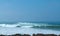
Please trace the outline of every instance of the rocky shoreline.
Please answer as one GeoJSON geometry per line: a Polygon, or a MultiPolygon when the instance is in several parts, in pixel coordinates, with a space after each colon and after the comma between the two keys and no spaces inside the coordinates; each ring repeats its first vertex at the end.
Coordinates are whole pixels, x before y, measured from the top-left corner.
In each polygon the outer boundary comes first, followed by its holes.
{"type": "Polygon", "coordinates": [[[27,34],[18,34],[6,35],[0,34],[0,36],[60,36],[60,35],[52,34],[31,34],[33,35],[27,34]]]}

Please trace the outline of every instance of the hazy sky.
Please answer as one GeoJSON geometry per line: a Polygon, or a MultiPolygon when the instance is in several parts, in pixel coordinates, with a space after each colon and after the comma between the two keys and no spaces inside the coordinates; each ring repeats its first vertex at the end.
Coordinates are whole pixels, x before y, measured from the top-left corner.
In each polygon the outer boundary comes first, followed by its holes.
{"type": "Polygon", "coordinates": [[[60,22],[60,0],[0,0],[0,21],[43,21],[56,22],[60,22]]]}

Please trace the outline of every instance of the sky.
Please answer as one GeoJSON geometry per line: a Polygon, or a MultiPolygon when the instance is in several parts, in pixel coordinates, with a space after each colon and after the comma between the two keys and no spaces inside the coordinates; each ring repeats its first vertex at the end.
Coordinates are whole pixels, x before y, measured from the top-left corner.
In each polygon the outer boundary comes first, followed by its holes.
{"type": "Polygon", "coordinates": [[[14,21],[35,21],[42,22],[40,21],[45,22],[60,22],[60,0],[0,0],[0,22],[9,21],[9,22],[14,21]]]}

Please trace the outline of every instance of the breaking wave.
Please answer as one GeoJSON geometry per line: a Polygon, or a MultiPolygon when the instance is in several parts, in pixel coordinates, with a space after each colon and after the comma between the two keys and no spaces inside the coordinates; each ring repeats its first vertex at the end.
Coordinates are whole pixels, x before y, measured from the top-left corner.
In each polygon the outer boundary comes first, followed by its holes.
{"type": "Polygon", "coordinates": [[[20,23],[12,24],[0,24],[0,27],[19,27],[30,28],[60,28],[60,25],[53,25],[42,23],[29,23],[23,22],[25,23],[22,22],[18,22],[20,23]]]}

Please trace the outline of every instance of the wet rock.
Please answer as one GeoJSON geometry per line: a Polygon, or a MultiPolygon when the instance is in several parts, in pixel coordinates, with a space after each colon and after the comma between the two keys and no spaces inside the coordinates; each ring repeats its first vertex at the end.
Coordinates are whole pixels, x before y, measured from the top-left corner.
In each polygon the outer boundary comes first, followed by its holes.
{"type": "Polygon", "coordinates": [[[13,36],[11,35],[6,35],[9,36],[13,36]]]}
{"type": "Polygon", "coordinates": [[[52,34],[47,34],[44,36],[56,36],[58,35],[52,34]]]}
{"type": "Polygon", "coordinates": [[[60,36],[59,34],[58,36],[60,36]]]}
{"type": "Polygon", "coordinates": [[[13,34],[15,35],[10,35],[13,36],[21,36],[21,34],[13,34]]]}
{"type": "Polygon", "coordinates": [[[36,34],[31,35],[34,36],[36,36],[36,34]]]}
{"type": "Polygon", "coordinates": [[[24,36],[30,36],[32,35],[26,34],[21,35],[24,36]]]}
{"type": "Polygon", "coordinates": [[[43,34],[37,34],[34,36],[46,36],[43,34]]]}
{"type": "Polygon", "coordinates": [[[0,35],[1,36],[6,36],[4,35],[0,35]]]}
{"type": "Polygon", "coordinates": [[[56,36],[58,35],[52,34],[34,34],[31,36],[56,36]]]}

